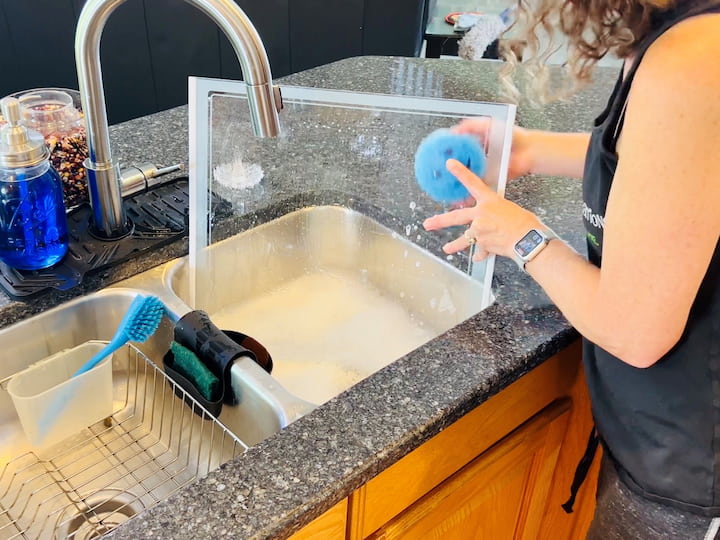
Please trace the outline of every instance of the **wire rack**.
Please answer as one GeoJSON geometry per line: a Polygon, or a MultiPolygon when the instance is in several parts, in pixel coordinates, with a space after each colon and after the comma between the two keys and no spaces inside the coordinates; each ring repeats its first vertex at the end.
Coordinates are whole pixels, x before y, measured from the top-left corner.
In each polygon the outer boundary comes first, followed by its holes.
{"type": "Polygon", "coordinates": [[[139,350],[129,345],[113,357],[114,414],[45,452],[28,452],[0,465],[0,539],[44,539],[48,538],[84,540],[101,536],[128,519],[168,497],[184,486],[245,451],[247,447],[170,379],[139,350]]]}

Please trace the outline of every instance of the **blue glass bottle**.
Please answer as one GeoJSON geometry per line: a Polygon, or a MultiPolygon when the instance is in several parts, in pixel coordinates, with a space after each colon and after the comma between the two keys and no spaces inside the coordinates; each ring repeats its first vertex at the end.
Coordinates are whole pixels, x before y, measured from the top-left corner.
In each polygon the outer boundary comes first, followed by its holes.
{"type": "Polygon", "coordinates": [[[68,250],[68,228],[64,205],[61,179],[48,161],[49,154],[42,135],[18,125],[19,114],[15,98],[4,98],[0,103],[4,115],[8,123],[0,132],[0,260],[14,268],[24,270],[38,270],[54,265],[62,259],[68,250]]]}

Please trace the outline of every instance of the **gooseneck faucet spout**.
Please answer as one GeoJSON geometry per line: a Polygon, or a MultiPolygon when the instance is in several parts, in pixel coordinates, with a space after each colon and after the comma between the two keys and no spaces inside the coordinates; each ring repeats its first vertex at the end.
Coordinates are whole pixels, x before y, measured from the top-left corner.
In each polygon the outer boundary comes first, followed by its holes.
{"type": "MultiPolygon", "coordinates": [[[[102,32],[109,17],[125,0],[87,0],[79,17],[75,40],[75,51],[80,93],[86,122],[89,156],[85,163],[88,185],[93,216],[93,229],[95,234],[106,239],[116,239],[124,236],[131,230],[124,211],[121,193],[119,164],[113,157],[111,151],[100,58],[100,44],[102,32]]],[[[278,112],[281,106],[279,92],[272,86],[272,77],[266,51],[257,31],[249,19],[233,0],[183,0],[198,8],[215,21],[229,39],[238,57],[247,86],[252,123],[255,134],[262,137],[275,136],[279,133],[278,112]]]]}

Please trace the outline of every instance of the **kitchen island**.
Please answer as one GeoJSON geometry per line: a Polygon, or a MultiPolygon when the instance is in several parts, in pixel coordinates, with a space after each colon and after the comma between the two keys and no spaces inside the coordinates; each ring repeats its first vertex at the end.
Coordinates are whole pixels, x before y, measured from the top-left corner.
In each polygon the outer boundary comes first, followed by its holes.
{"type": "MultiPolygon", "coordinates": [[[[582,451],[577,441],[587,437],[587,406],[578,372],[577,334],[529,277],[522,274],[511,261],[502,260],[496,265],[494,305],[363,381],[164,502],[134,518],[110,534],[114,538],[202,538],[220,536],[240,538],[287,537],[326,512],[317,538],[349,537],[356,538],[376,533],[390,537],[421,522],[444,498],[442,486],[477,484],[490,469],[501,475],[526,462],[525,473],[502,494],[508,498],[519,492],[523,501],[505,526],[523,523],[526,538],[555,518],[557,506],[544,506],[567,494],[573,466],[582,451]],[[393,501],[376,498],[392,496],[389,486],[400,487],[393,501]],[[514,448],[528,448],[516,462],[514,448]],[[511,467],[491,468],[509,458],[511,467]]],[[[282,79],[281,84],[496,102],[498,63],[373,57],[361,57],[338,62],[282,79]]],[[[187,161],[187,108],[177,108],[113,127],[111,134],[123,164],[151,161],[164,164],[187,161]]],[[[574,248],[584,251],[580,182],[560,178],[530,177],[509,184],[507,197],[534,211],[574,248]]],[[[179,242],[96,276],[72,291],[50,294],[29,303],[0,299],[0,325],[5,326],[78,295],[101,288],[188,252],[186,242],[179,242]]],[[[517,123],[526,127],[568,131],[586,130],[602,107],[616,77],[615,70],[602,70],[595,85],[569,102],[535,110],[520,106],[517,123]]],[[[402,235],[409,219],[418,222],[438,209],[426,201],[410,207],[404,185],[398,184],[397,200],[387,200],[382,210],[397,219],[383,222],[402,235]]],[[[356,179],[356,194],[314,201],[312,192],[304,195],[304,204],[343,204],[368,192],[372,199],[372,187],[356,179]]],[[[265,191],[253,211],[299,193],[276,186],[265,191]]],[[[420,233],[412,240],[440,256],[441,236],[420,233]]]]}

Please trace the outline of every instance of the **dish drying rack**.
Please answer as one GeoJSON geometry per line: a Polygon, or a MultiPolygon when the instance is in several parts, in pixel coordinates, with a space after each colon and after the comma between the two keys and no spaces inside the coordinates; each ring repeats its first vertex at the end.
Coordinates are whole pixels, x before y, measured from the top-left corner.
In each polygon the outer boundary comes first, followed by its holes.
{"type": "Polygon", "coordinates": [[[215,419],[138,349],[129,344],[113,356],[114,412],[110,417],[91,426],[82,432],[45,451],[31,451],[0,464],[0,539],[43,539],[48,538],[84,540],[101,536],[133,516],[147,509],[246,450],[247,446],[215,419]]]}

